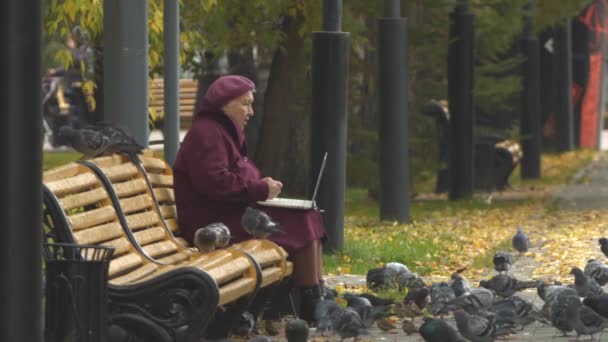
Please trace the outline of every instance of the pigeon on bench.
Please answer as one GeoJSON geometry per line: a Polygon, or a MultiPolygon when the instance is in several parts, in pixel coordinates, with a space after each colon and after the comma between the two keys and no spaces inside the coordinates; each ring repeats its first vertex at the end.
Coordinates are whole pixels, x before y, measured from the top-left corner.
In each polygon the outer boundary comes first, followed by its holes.
{"type": "Polygon", "coordinates": [[[194,244],[198,249],[202,253],[208,253],[220,248],[226,247],[229,243],[231,237],[230,232],[227,226],[222,223],[212,223],[204,227],[197,229],[194,235],[194,244]]]}
{"type": "Polygon", "coordinates": [[[270,235],[276,233],[285,233],[282,229],[279,224],[275,222],[264,212],[260,210],[249,207],[247,207],[241,219],[241,223],[245,231],[252,235],[257,239],[265,239],[270,235]]]}
{"type": "Polygon", "coordinates": [[[59,129],[59,136],[66,139],[69,146],[78,152],[82,153],[86,157],[94,158],[104,154],[110,143],[109,138],[103,134],[95,130],[87,129],[78,129],[66,124],[59,129]]]}

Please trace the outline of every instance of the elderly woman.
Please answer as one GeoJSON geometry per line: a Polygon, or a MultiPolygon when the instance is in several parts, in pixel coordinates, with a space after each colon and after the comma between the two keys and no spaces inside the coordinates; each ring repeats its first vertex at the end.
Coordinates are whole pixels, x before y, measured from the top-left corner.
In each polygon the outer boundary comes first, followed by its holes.
{"type": "MultiPolygon", "coordinates": [[[[283,183],[270,177],[261,177],[258,168],[247,157],[247,149],[243,131],[248,119],[254,115],[252,107],[255,84],[246,77],[231,75],[221,77],[211,84],[202,99],[201,107],[184,139],[178,152],[174,166],[174,184],[179,224],[186,239],[192,242],[194,233],[197,229],[213,222],[222,222],[229,227],[234,243],[252,238],[241,226],[241,218],[247,206],[256,206],[256,202],[274,198],[281,192],[283,183]]],[[[293,280],[302,295],[300,314],[302,318],[312,322],[315,304],[321,299],[322,287],[322,240],[325,236],[321,215],[317,209],[308,210],[264,207],[263,211],[282,225],[287,234],[272,235],[268,238],[285,248],[294,264],[293,280]]]]}

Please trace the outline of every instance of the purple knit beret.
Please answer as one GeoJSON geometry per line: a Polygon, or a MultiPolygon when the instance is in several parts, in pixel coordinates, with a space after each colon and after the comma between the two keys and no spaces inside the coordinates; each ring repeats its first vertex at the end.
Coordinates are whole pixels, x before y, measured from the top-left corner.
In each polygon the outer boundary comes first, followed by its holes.
{"type": "Polygon", "coordinates": [[[238,75],[226,75],[228,76],[223,76],[214,81],[208,88],[202,100],[201,107],[199,114],[203,114],[220,110],[223,106],[233,99],[255,89],[255,83],[246,77],[238,75]]]}

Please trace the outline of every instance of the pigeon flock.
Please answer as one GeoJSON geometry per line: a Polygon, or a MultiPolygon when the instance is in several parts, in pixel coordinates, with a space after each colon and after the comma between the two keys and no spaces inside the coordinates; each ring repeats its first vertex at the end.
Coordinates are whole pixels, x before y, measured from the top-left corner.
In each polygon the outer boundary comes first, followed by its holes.
{"type": "MultiPolygon", "coordinates": [[[[455,272],[447,280],[428,283],[405,265],[397,262],[386,263],[383,267],[369,270],[366,279],[368,288],[374,292],[391,289],[404,293],[403,299],[382,298],[369,292],[363,293],[348,292],[340,294],[331,289],[317,307],[315,312],[316,326],[310,333],[306,322],[295,318],[287,322],[285,329],[286,341],[341,341],[347,339],[366,341],[374,340],[373,325],[383,331],[401,329],[408,335],[418,334],[422,340],[432,342],[455,342],[459,341],[488,342],[506,339],[533,323],[555,327],[555,337],[568,336],[577,340],[584,337],[596,340],[595,335],[608,327],[608,295],[601,287],[608,283],[608,266],[599,260],[591,259],[582,268],[572,267],[573,283],[565,284],[555,281],[518,279],[512,273],[514,267],[512,251],[497,251],[493,259],[494,275],[479,282],[479,286],[473,286],[459,271],[455,272]],[[527,289],[534,291],[544,304],[538,308],[528,296],[519,293],[527,289]],[[447,316],[453,316],[453,321],[446,320],[447,316]]],[[[527,253],[532,244],[520,226],[512,238],[512,245],[515,256],[527,253]]],[[[599,242],[602,252],[608,257],[608,240],[602,237],[599,242]]],[[[248,341],[261,341],[258,335],[248,341]]],[[[274,341],[270,336],[262,341],[274,341]]]]}

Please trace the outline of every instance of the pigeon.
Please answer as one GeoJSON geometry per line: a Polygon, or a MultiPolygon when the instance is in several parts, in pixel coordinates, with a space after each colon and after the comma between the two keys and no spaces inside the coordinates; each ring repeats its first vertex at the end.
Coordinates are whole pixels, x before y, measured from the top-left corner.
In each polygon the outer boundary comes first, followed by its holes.
{"type": "Polygon", "coordinates": [[[451,276],[452,281],[451,281],[450,285],[454,291],[456,297],[458,297],[471,290],[471,286],[467,280],[462,277],[459,273],[455,272],[454,272],[451,276]]]}
{"type": "Polygon", "coordinates": [[[486,318],[476,315],[470,315],[462,310],[456,310],[454,313],[458,330],[463,337],[473,342],[490,342],[494,341],[495,329],[496,329],[493,323],[486,318]]]}
{"type": "Polygon", "coordinates": [[[105,122],[98,122],[93,125],[86,126],[85,128],[99,132],[108,138],[109,142],[108,146],[104,152],[107,155],[115,153],[123,153],[132,156],[136,156],[137,154],[141,154],[144,147],[137,142],[134,137],[118,126],[105,122]]]}
{"type": "Polygon", "coordinates": [[[537,288],[537,294],[546,304],[550,305],[554,304],[559,296],[578,296],[577,291],[573,288],[559,284],[552,285],[548,285],[543,281],[539,281],[537,288]]]}
{"type": "Polygon", "coordinates": [[[380,268],[373,268],[368,271],[366,277],[366,284],[369,289],[373,291],[377,291],[391,288],[396,287],[396,279],[391,277],[391,271],[384,267],[380,268]]]}
{"type": "Polygon", "coordinates": [[[600,248],[604,255],[608,257],[608,238],[604,237],[603,237],[598,240],[600,245],[600,248]]]}
{"type": "Polygon", "coordinates": [[[436,316],[438,315],[441,317],[446,314],[453,310],[458,308],[451,302],[456,298],[453,290],[448,283],[444,282],[439,282],[437,283],[433,283],[430,288],[431,306],[430,310],[431,314],[436,316]]]}
{"type": "Polygon", "coordinates": [[[537,321],[543,324],[551,324],[544,316],[542,312],[534,306],[532,302],[525,298],[517,295],[513,295],[502,300],[496,303],[491,309],[497,311],[497,317],[499,312],[503,313],[507,310],[513,312],[514,324],[520,324],[522,330],[529,324],[535,321],[537,321]]]}
{"type": "Polygon", "coordinates": [[[264,212],[260,210],[249,207],[247,207],[241,219],[241,223],[246,232],[247,232],[257,239],[265,239],[270,235],[276,233],[285,233],[282,229],[279,224],[275,222],[264,212]]]}
{"type": "Polygon", "coordinates": [[[561,331],[564,336],[570,331],[574,330],[574,325],[572,319],[568,317],[567,309],[571,302],[580,302],[579,298],[575,293],[574,295],[568,292],[561,292],[557,296],[553,302],[550,306],[550,311],[551,315],[550,319],[552,324],[557,330],[561,331]]]}
{"type": "Polygon", "coordinates": [[[460,337],[457,331],[444,320],[436,318],[428,317],[424,317],[423,322],[420,326],[418,331],[422,338],[427,342],[464,342],[467,341],[460,337]]]}
{"type": "Polygon", "coordinates": [[[517,230],[516,234],[513,236],[512,241],[512,245],[514,249],[518,251],[520,255],[527,252],[530,246],[530,241],[528,237],[523,231],[522,227],[518,227],[517,230]]]}
{"type": "Polygon", "coordinates": [[[422,287],[420,288],[413,288],[409,290],[404,298],[403,303],[404,305],[408,305],[412,302],[416,304],[416,305],[421,311],[428,305],[429,299],[430,289],[427,287],[422,287]]]}
{"type": "Polygon", "coordinates": [[[236,335],[241,336],[247,336],[252,333],[255,327],[255,318],[250,312],[246,311],[239,317],[237,325],[234,331],[236,335]]]}
{"type": "Polygon", "coordinates": [[[333,330],[333,322],[332,320],[335,313],[342,309],[339,304],[332,300],[325,299],[322,300],[316,305],[314,315],[315,320],[317,323],[316,331],[323,335],[329,331],[333,330]]]}
{"type": "Polygon", "coordinates": [[[512,257],[511,253],[498,251],[493,258],[494,269],[498,272],[500,273],[505,272],[507,272],[511,269],[512,265],[512,257]]]}
{"type": "Polygon", "coordinates": [[[397,275],[403,273],[407,273],[411,271],[404,264],[397,262],[390,262],[385,264],[384,268],[385,268],[388,275],[393,279],[397,279],[397,275]]]}
{"type": "Polygon", "coordinates": [[[491,307],[494,302],[495,297],[495,293],[491,290],[484,288],[474,288],[459,297],[454,298],[450,303],[454,305],[470,314],[473,314],[481,310],[491,307]]]}
{"type": "Polygon", "coordinates": [[[384,317],[386,318],[378,319],[376,322],[377,327],[381,330],[384,331],[388,331],[393,330],[397,328],[393,321],[391,321],[388,317],[384,317]]]}
{"type": "Polygon", "coordinates": [[[566,309],[566,318],[577,334],[577,340],[582,335],[590,335],[593,341],[593,335],[608,327],[608,321],[591,308],[581,303],[580,300],[572,300],[568,302],[566,309]]]}
{"type": "Polygon", "coordinates": [[[592,259],[589,259],[584,269],[584,274],[594,279],[601,286],[605,286],[608,282],[608,268],[605,264],[600,261],[592,259]]]}
{"type": "Polygon", "coordinates": [[[345,293],[343,296],[347,302],[347,306],[355,310],[358,314],[362,321],[365,322],[370,318],[372,309],[373,307],[371,303],[368,299],[361,297],[351,293],[345,293]]]}
{"type": "Polygon", "coordinates": [[[308,325],[306,321],[301,319],[293,319],[288,321],[285,327],[285,332],[286,338],[288,342],[307,342],[309,334],[309,329],[308,325]]]}
{"type": "Polygon", "coordinates": [[[103,155],[107,149],[110,143],[109,138],[103,134],[97,131],[85,128],[79,129],[73,127],[69,125],[64,125],[59,130],[59,136],[66,139],[67,143],[75,150],[83,154],[87,157],[94,158],[103,155]]]}
{"type": "Polygon", "coordinates": [[[579,297],[586,297],[591,296],[600,295],[604,293],[602,289],[598,283],[594,279],[587,276],[581,269],[577,267],[572,267],[570,274],[573,274],[575,278],[574,287],[579,297]]]}
{"type": "Polygon", "coordinates": [[[515,277],[504,274],[498,274],[493,277],[489,280],[480,280],[480,287],[481,287],[493,290],[498,296],[503,297],[507,297],[511,296],[517,292],[524,289],[537,287],[537,281],[524,281],[516,279],[515,277]]]}
{"type": "Polygon", "coordinates": [[[204,227],[197,229],[194,235],[194,244],[198,249],[202,253],[208,253],[217,249],[222,248],[227,246],[230,240],[230,232],[228,228],[222,223],[212,223],[204,227]]]}
{"type": "Polygon", "coordinates": [[[588,297],[583,299],[583,304],[591,308],[603,317],[608,318],[608,294],[597,295],[599,296],[588,297]]]}
{"type": "Polygon", "coordinates": [[[333,312],[332,323],[334,330],[342,339],[351,338],[356,338],[361,335],[368,335],[369,333],[366,327],[361,319],[355,310],[351,308],[347,307],[345,308],[341,308],[333,312]]]}
{"type": "Polygon", "coordinates": [[[401,291],[406,288],[410,289],[415,288],[427,287],[427,286],[422,279],[417,273],[413,272],[402,272],[397,275],[397,280],[398,290],[401,291]]]}
{"type": "Polygon", "coordinates": [[[370,293],[362,293],[358,295],[359,297],[366,298],[370,302],[372,306],[385,306],[390,305],[395,303],[395,299],[386,298],[382,298],[374,295],[370,293]]]}

